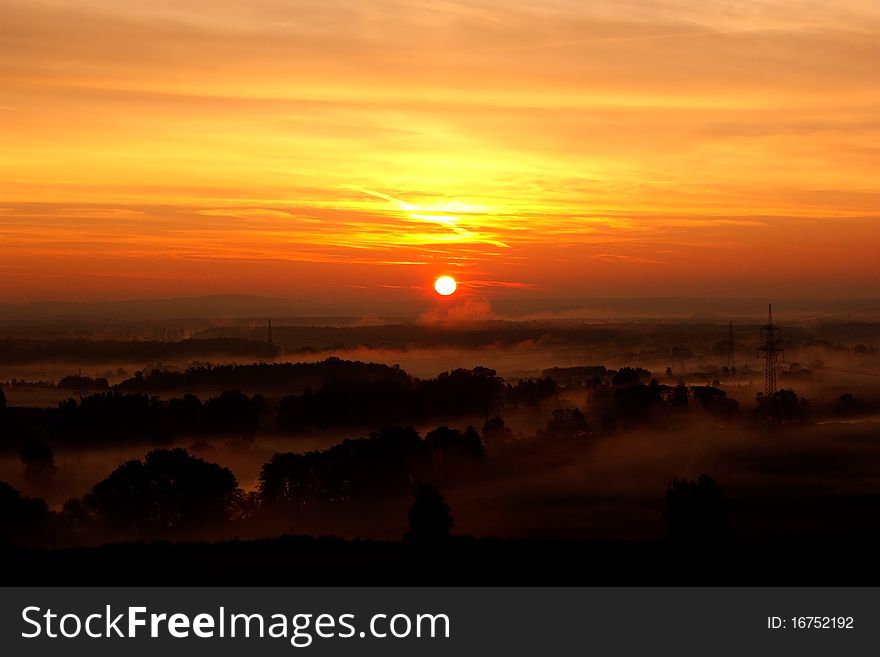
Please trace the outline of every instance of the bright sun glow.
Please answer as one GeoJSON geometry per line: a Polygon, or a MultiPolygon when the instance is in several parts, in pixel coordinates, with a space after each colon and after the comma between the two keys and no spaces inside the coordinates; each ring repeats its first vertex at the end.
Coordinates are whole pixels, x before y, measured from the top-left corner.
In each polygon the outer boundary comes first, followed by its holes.
{"type": "Polygon", "coordinates": [[[434,284],[434,287],[437,293],[444,296],[448,296],[452,294],[456,291],[457,285],[456,281],[452,277],[444,275],[437,278],[434,284]]]}

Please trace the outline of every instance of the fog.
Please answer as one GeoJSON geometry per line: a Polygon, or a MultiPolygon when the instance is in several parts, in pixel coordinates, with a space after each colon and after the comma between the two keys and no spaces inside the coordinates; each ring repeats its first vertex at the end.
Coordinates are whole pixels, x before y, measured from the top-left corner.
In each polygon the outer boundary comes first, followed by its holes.
{"type": "MultiPolygon", "coordinates": [[[[590,539],[662,539],[666,530],[662,514],[665,490],[673,476],[691,479],[707,473],[719,482],[731,506],[731,535],[749,540],[778,534],[786,538],[849,534],[878,520],[876,506],[864,503],[880,493],[880,416],[771,430],[757,427],[696,422],[686,429],[633,431],[595,439],[586,447],[550,449],[530,460],[527,467],[506,468],[506,457],[489,455],[489,469],[479,479],[442,486],[453,513],[456,532],[480,536],[532,536],[590,539]]],[[[125,460],[144,457],[151,445],[55,451],[56,483],[47,487],[28,482],[18,456],[7,454],[0,457],[0,477],[31,496],[43,496],[57,511],[70,497],[81,497],[125,460]]],[[[338,442],[345,434],[322,433],[304,436],[260,436],[250,439],[223,437],[200,441],[185,440],[174,443],[207,460],[230,468],[245,491],[256,490],[260,469],[275,452],[320,450],[338,442]]],[[[406,530],[405,501],[370,516],[341,512],[331,517],[333,523],[260,528],[255,535],[275,535],[279,530],[350,537],[397,538],[406,530]]],[[[531,432],[547,415],[543,412],[510,414],[516,439],[526,444],[536,441],[531,432]]]]}
{"type": "MultiPolygon", "coordinates": [[[[776,420],[760,415],[764,377],[762,360],[755,356],[761,335],[753,325],[736,329],[735,369],[728,366],[725,323],[671,324],[644,322],[596,326],[577,323],[511,323],[494,322],[411,330],[402,326],[277,327],[277,352],[260,360],[213,353],[193,359],[201,343],[189,342],[184,356],[147,362],[133,358],[81,361],[76,358],[0,363],[0,379],[14,430],[0,446],[0,478],[26,496],[43,499],[58,513],[69,499],[81,499],[126,461],[143,458],[154,449],[182,447],[194,456],[230,469],[243,492],[259,492],[260,473],[277,453],[323,452],[344,440],[382,431],[394,409],[370,415],[370,404],[397,394],[414,403],[428,398],[439,405],[402,414],[423,438],[440,425],[483,432],[489,414],[503,418],[508,434],[500,448],[483,437],[486,461],[476,470],[449,457],[434,480],[452,510],[455,533],[477,536],[661,541],[670,530],[662,512],[672,478],[694,480],[705,473],[719,484],[729,509],[729,535],[741,541],[850,537],[880,525],[875,496],[880,496],[880,360],[877,325],[856,323],[791,326],[783,332],[785,359],[780,365],[778,388],[795,390],[789,416],[776,420]],[[106,380],[104,391],[178,401],[187,392],[198,396],[197,410],[232,387],[242,391],[244,404],[258,404],[253,426],[213,433],[200,426],[192,433],[167,424],[166,406],[152,407],[163,434],[132,433],[126,416],[120,415],[119,435],[89,432],[65,415],[37,415],[34,410],[57,408],[60,400],[87,398],[100,390],[55,386],[69,374],[106,380]],[[685,407],[675,409],[665,397],[642,408],[638,397],[621,397],[615,372],[629,367],[646,369],[635,382],[646,392],[652,385],[666,396],[685,388],[685,407]],[[211,377],[211,365],[258,363],[315,363],[317,378],[283,378],[268,364],[241,373],[241,381],[211,377]],[[48,442],[54,469],[50,477],[29,476],[18,446],[31,436],[48,442]],[[163,390],[152,385],[149,372],[180,372],[194,367],[203,369],[198,385],[163,390]],[[553,391],[534,401],[516,394],[517,381],[557,376],[553,391]],[[420,390],[445,372],[462,368],[470,378],[451,385],[463,387],[425,397],[420,390]],[[584,426],[570,436],[550,428],[559,409],[580,409],[584,426]],[[499,386],[501,397],[486,396],[486,413],[466,399],[475,380],[499,386]],[[326,418],[296,415],[317,406],[324,386],[348,385],[324,400],[326,418]],[[348,418],[334,407],[354,395],[373,401],[349,409],[366,415],[348,418]],[[330,367],[327,358],[400,366],[376,372],[356,363],[330,367]],[[569,368],[607,367],[602,376],[578,379],[569,368]],[[724,403],[713,410],[697,400],[700,389],[709,391],[724,403]],[[340,342],[329,348],[304,347],[320,339],[340,342]],[[295,424],[284,426],[282,409],[286,402],[295,424]],[[139,371],[147,376],[128,388],[139,371]]],[[[315,507],[314,511],[280,512],[186,536],[257,538],[287,533],[397,539],[407,531],[408,495],[315,507]]],[[[211,339],[256,341],[259,326],[213,326],[211,339]]],[[[150,343],[150,353],[161,353],[166,342],[150,343]]]]}

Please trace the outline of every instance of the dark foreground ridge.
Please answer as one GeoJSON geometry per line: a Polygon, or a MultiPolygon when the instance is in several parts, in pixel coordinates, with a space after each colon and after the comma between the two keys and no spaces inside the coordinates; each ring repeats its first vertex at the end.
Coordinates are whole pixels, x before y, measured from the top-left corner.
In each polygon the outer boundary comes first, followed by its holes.
{"type": "Polygon", "coordinates": [[[860,586],[880,584],[877,558],[880,536],[845,542],[786,542],[692,546],[645,542],[609,542],[457,537],[435,544],[415,544],[404,541],[345,540],[333,537],[286,536],[255,541],[118,543],[86,548],[53,549],[2,547],[4,563],[15,564],[4,575],[4,585],[141,585],[367,585],[371,586],[420,585],[542,585],[655,585],[660,586],[699,585],[774,586],[811,585],[860,586]]]}

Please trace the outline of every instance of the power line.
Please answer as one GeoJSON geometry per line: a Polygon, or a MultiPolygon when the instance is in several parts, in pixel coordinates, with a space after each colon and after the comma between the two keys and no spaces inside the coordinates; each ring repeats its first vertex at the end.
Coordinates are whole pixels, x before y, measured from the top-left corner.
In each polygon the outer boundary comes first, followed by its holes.
{"type": "Polygon", "coordinates": [[[813,369],[816,369],[862,376],[880,378],[880,373],[860,371],[822,365],[823,366],[814,366],[813,369]]]}

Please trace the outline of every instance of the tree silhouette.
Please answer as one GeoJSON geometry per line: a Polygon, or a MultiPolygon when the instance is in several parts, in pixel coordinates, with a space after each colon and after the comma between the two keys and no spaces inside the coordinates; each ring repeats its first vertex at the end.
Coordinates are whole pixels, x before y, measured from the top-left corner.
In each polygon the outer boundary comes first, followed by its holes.
{"type": "Polygon", "coordinates": [[[770,422],[783,423],[802,422],[808,418],[810,410],[809,400],[798,396],[796,392],[790,389],[782,389],[767,397],[759,393],[757,397],[757,407],[755,411],[756,415],[770,422]]]}
{"type": "Polygon", "coordinates": [[[696,544],[718,543],[726,539],[727,527],[727,515],[728,507],[718,483],[708,475],[701,474],[695,481],[674,477],[667,490],[663,514],[668,526],[670,537],[674,542],[696,544]]]}
{"type": "Polygon", "coordinates": [[[491,455],[501,452],[513,439],[513,432],[506,424],[503,418],[496,416],[487,420],[484,424],[482,431],[482,441],[486,451],[491,455]]]}
{"type": "Polygon", "coordinates": [[[431,449],[413,428],[392,426],[371,434],[369,438],[349,439],[322,452],[314,451],[303,454],[289,453],[276,453],[262,468],[259,487],[263,502],[269,507],[281,505],[300,509],[317,504],[342,504],[364,502],[385,498],[400,498],[410,489],[412,482],[425,480],[431,472],[431,449]]]}
{"type": "Polygon", "coordinates": [[[54,484],[57,471],[52,450],[47,444],[35,439],[28,439],[22,446],[20,452],[20,458],[24,468],[24,476],[27,481],[39,487],[49,487],[54,484]]]}
{"type": "Polygon", "coordinates": [[[736,413],[739,409],[739,403],[735,400],[728,398],[726,392],[714,386],[694,386],[690,389],[697,406],[706,411],[717,414],[728,415],[736,413]]]}
{"type": "Polygon", "coordinates": [[[60,389],[86,390],[109,389],[109,381],[105,378],[94,378],[86,376],[76,375],[69,375],[60,379],[56,387],[60,389]]]}
{"type": "Polygon", "coordinates": [[[689,399],[689,392],[687,386],[680,384],[673,387],[669,386],[662,386],[661,398],[666,405],[673,409],[687,410],[689,399]]]}
{"type": "Polygon", "coordinates": [[[614,408],[616,417],[626,426],[642,423],[649,423],[655,418],[656,412],[662,405],[663,388],[668,388],[668,386],[660,386],[657,381],[652,379],[649,385],[634,383],[621,387],[616,385],[613,395],[614,408]]]}
{"type": "Polygon", "coordinates": [[[852,393],[845,393],[840,395],[838,399],[833,406],[833,411],[835,415],[847,417],[852,416],[864,411],[867,406],[861,400],[856,398],[852,393]]]}
{"type": "Polygon", "coordinates": [[[550,378],[558,384],[562,386],[583,385],[591,385],[601,383],[609,373],[606,367],[599,365],[595,366],[586,366],[555,368],[550,368],[542,370],[541,377],[550,378]]]}
{"type": "Polygon", "coordinates": [[[25,497],[16,489],[7,483],[0,480],[0,543],[27,544],[43,542],[48,535],[50,527],[51,517],[46,504],[44,500],[25,497]]]}
{"type": "Polygon", "coordinates": [[[567,440],[584,438],[587,434],[588,428],[587,420],[581,411],[576,408],[562,408],[553,410],[552,416],[548,423],[543,435],[548,438],[560,440],[567,440]]]}
{"type": "Polygon", "coordinates": [[[538,379],[524,379],[519,381],[514,385],[508,384],[505,389],[505,401],[509,404],[519,407],[525,407],[538,408],[542,402],[557,395],[559,391],[558,383],[549,377],[545,377],[538,379]]]}
{"type": "Polygon", "coordinates": [[[6,408],[7,404],[7,400],[5,394],[2,389],[1,387],[0,390],[0,409],[2,409],[6,408]]]}
{"type": "Polygon", "coordinates": [[[623,367],[618,370],[612,379],[612,384],[617,388],[623,388],[641,383],[644,379],[650,379],[652,373],[642,368],[638,367],[634,368],[630,367],[623,367]]]}
{"type": "Polygon", "coordinates": [[[132,531],[137,534],[166,533],[200,528],[225,521],[240,492],[234,474],[228,469],[192,456],[185,449],[176,448],[169,450],[155,450],[148,453],[143,461],[131,460],[122,464],[104,480],[97,484],[85,498],[85,506],[97,517],[98,521],[113,529],[132,531]]]}
{"type": "Polygon", "coordinates": [[[208,426],[213,430],[224,433],[233,432],[249,433],[259,428],[259,412],[265,405],[265,400],[260,396],[252,401],[248,396],[237,390],[230,390],[222,393],[219,397],[209,399],[204,406],[208,426]]]}
{"type": "Polygon", "coordinates": [[[421,543],[436,543],[450,539],[453,522],[450,508],[437,488],[428,484],[423,484],[416,487],[413,492],[415,500],[409,510],[408,516],[410,531],[405,534],[405,539],[412,542],[421,543]]]}
{"type": "Polygon", "coordinates": [[[479,366],[470,369],[458,369],[442,373],[437,378],[420,382],[419,393],[421,405],[436,417],[446,417],[471,413],[479,413],[487,417],[503,402],[505,388],[501,379],[493,369],[479,366]]]}
{"type": "Polygon", "coordinates": [[[457,473],[469,474],[473,467],[483,463],[485,459],[485,450],[480,436],[474,427],[469,426],[464,432],[442,426],[427,433],[426,441],[431,450],[433,460],[440,478],[449,478],[457,473]]]}

